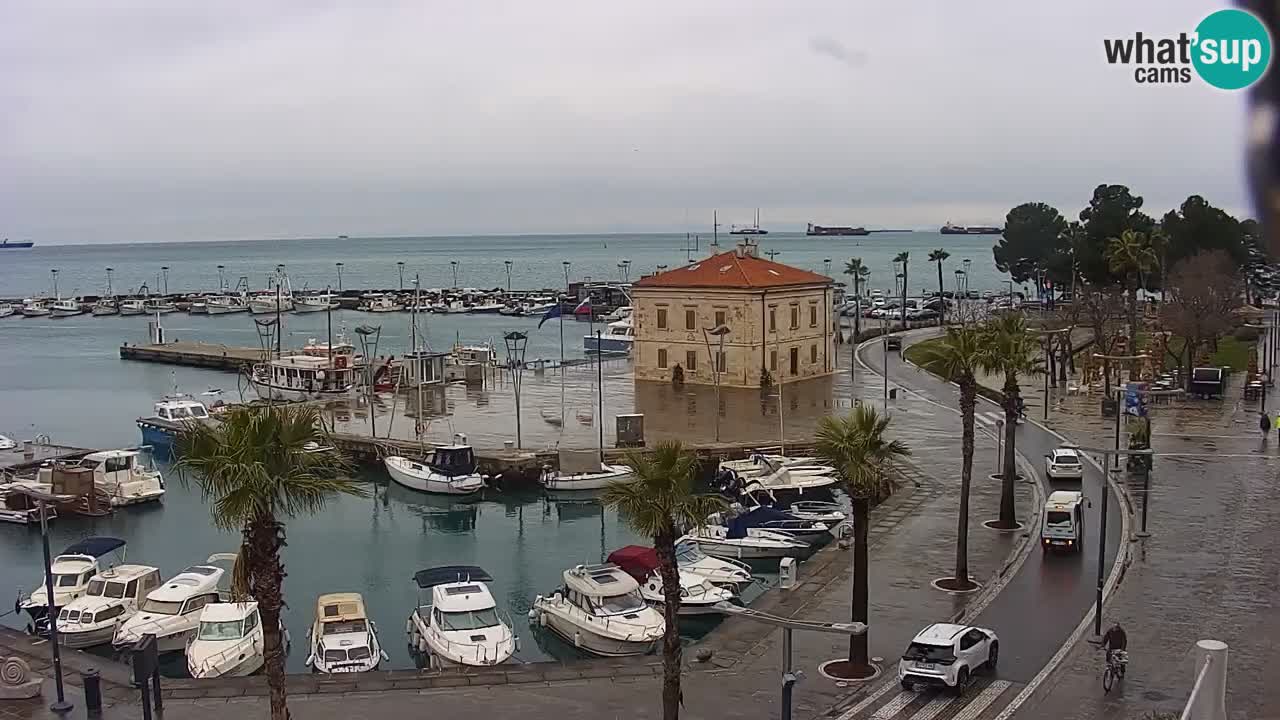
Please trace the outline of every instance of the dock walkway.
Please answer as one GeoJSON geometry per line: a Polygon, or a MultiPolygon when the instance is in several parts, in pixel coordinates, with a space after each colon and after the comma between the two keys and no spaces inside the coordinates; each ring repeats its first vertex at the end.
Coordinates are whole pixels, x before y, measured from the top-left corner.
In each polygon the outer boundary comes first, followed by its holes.
{"type": "Polygon", "coordinates": [[[201,342],[180,341],[160,344],[122,344],[119,351],[121,359],[222,370],[236,372],[262,360],[262,353],[260,349],[201,342]]]}

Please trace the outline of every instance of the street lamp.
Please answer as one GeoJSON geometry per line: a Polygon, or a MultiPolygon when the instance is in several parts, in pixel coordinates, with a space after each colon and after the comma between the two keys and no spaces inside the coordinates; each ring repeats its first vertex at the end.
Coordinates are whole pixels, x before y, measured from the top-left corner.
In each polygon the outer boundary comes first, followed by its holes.
{"type": "Polygon", "coordinates": [[[167,281],[168,281],[168,276],[169,266],[162,266],[163,281],[164,293],[167,296],[169,292],[167,281]]]}
{"type": "Polygon", "coordinates": [[[514,331],[504,334],[504,340],[507,350],[508,368],[511,372],[515,401],[515,408],[517,431],[516,445],[518,449],[522,448],[521,419],[521,409],[520,405],[521,393],[521,384],[524,367],[524,362],[528,336],[524,333],[514,331]]]}
{"type": "Polygon", "coordinates": [[[562,261],[563,271],[564,271],[566,295],[569,289],[569,279],[571,263],[567,261],[562,261]]]}
{"type": "Polygon", "coordinates": [[[511,274],[511,270],[513,262],[512,260],[505,260],[504,262],[507,278],[507,292],[511,294],[512,287],[511,274]]]}
{"type": "Polygon", "coordinates": [[[964,273],[964,288],[967,298],[969,287],[968,282],[970,274],[971,259],[966,259],[962,261],[964,273]]]}
{"type": "Polygon", "coordinates": [[[720,406],[721,402],[720,391],[720,377],[724,369],[724,337],[731,332],[729,328],[722,324],[710,329],[703,329],[704,339],[713,373],[716,397],[715,418],[715,442],[720,443],[720,406]],[[716,336],[719,342],[718,355],[712,355],[709,336],[716,336]]]}
{"type": "Polygon", "coordinates": [[[337,272],[338,288],[339,292],[341,293],[343,289],[342,273],[342,269],[344,265],[344,262],[336,262],[335,264],[337,272]]]}
{"type": "Polygon", "coordinates": [[[455,290],[458,286],[457,274],[458,268],[458,261],[452,259],[450,262],[452,268],[453,280],[453,287],[455,290]]]}
{"type": "Polygon", "coordinates": [[[225,265],[220,264],[216,266],[219,274],[219,287],[220,291],[226,291],[225,272],[225,265]]]}
{"type": "Polygon", "coordinates": [[[53,286],[54,295],[56,299],[60,299],[60,296],[58,292],[58,276],[59,270],[55,268],[51,270],[53,286]]]}
{"type": "Polygon", "coordinates": [[[106,267],[107,281],[107,297],[113,297],[112,286],[112,281],[113,267],[106,267]]]}
{"type": "Polygon", "coordinates": [[[403,292],[404,278],[403,274],[404,272],[404,267],[405,263],[402,261],[397,261],[398,270],[399,276],[399,290],[403,292]]]}

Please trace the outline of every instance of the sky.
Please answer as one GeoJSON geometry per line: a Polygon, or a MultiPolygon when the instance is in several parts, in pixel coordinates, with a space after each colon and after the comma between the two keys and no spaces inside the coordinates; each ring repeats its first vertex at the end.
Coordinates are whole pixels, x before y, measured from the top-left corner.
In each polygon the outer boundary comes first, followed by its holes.
{"type": "Polygon", "coordinates": [[[714,208],[722,223],[749,223],[759,206],[764,228],[801,231],[806,223],[932,228],[944,223],[999,224],[1010,207],[1025,201],[1049,201],[1073,219],[1099,183],[1127,183],[1157,216],[1194,193],[1236,213],[1248,213],[1241,155],[1244,97],[1201,84],[1144,86],[1104,59],[1102,38],[1187,32],[1220,4],[1185,0],[1034,2],[1007,0],[826,1],[648,0],[643,3],[461,0],[141,2],[0,1],[0,235],[55,244],[305,237],[580,232],[709,231],[714,208]]]}

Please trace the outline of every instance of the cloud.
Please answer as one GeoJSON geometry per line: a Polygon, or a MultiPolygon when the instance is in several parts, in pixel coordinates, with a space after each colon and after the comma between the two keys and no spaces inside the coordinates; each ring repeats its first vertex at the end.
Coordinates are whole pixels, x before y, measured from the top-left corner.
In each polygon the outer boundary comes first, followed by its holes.
{"type": "Polygon", "coordinates": [[[837,39],[824,35],[811,37],[809,44],[811,50],[816,53],[833,59],[851,68],[859,68],[867,63],[867,54],[863,51],[851,49],[847,47],[837,39]]]}

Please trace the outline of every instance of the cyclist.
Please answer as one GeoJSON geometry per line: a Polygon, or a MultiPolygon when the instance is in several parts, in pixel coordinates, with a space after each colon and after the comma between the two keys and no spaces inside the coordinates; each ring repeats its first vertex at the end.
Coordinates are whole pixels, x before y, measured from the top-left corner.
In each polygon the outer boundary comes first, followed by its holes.
{"type": "Polygon", "coordinates": [[[1102,642],[1102,646],[1106,654],[1106,661],[1109,665],[1112,661],[1113,653],[1118,652],[1125,652],[1127,649],[1127,636],[1125,631],[1121,625],[1117,622],[1110,627],[1103,636],[1102,642]]]}

